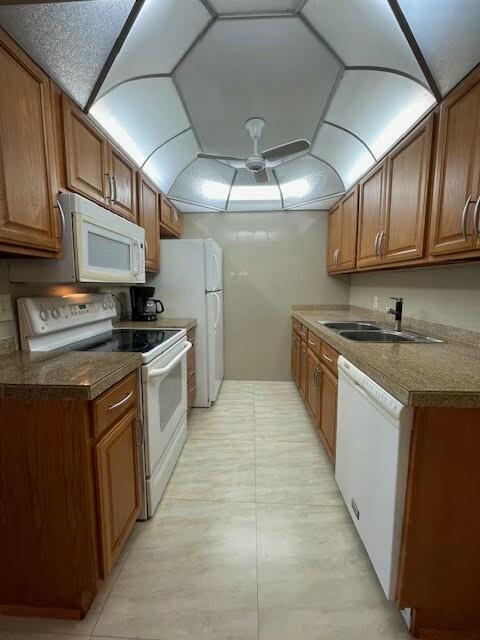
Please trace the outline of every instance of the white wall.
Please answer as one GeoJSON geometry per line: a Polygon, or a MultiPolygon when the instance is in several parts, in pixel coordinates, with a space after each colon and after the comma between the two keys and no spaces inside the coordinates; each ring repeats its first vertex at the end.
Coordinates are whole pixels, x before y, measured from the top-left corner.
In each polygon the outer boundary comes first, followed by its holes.
{"type": "Polygon", "coordinates": [[[350,304],[372,309],[374,295],[379,297],[379,310],[383,310],[386,305],[391,303],[389,296],[401,296],[405,297],[404,314],[409,317],[458,327],[480,332],[480,263],[467,264],[396,271],[386,271],[352,275],[350,280],[351,284],[350,304]]]}
{"type": "Polygon", "coordinates": [[[225,376],[230,379],[286,380],[290,378],[290,310],[292,304],[312,304],[327,303],[348,304],[349,287],[347,278],[329,278],[326,272],[327,214],[312,211],[302,212],[273,212],[210,214],[185,214],[184,219],[184,238],[213,238],[224,250],[224,280],[225,376]]]}

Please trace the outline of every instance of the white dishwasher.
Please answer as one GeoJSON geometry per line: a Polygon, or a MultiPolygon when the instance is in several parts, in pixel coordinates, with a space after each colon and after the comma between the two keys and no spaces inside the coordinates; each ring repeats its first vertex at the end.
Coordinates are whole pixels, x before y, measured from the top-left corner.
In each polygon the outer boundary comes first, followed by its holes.
{"type": "Polygon", "coordinates": [[[391,600],[395,598],[395,594],[407,478],[410,439],[413,417],[413,409],[402,404],[341,355],[338,361],[338,404],[335,478],[354,523],[371,560],[387,598],[391,600]]]}

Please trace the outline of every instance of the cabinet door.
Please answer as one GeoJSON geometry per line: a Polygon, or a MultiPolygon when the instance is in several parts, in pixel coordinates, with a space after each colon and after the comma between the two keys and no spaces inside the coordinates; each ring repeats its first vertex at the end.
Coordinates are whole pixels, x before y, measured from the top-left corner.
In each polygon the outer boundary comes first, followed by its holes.
{"type": "Polygon", "coordinates": [[[329,456],[334,462],[335,458],[336,438],[337,393],[337,378],[323,365],[321,365],[321,415],[320,426],[329,456]]]}
{"type": "Polygon", "coordinates": [[[107,144],[104,136],[76,106],[63,94],[62,102],[65,149],[65,163],[67,186],[72,190],[103,205],[108,205],[107,192],[111,190],[111,185],[108,180],[107,144]]]}
{"type": "Polygon", "coordinates": [[[357,254],[357,267],[363,267],[379,263],[380,259],[378,247],[379,236],[382,229],[384,202],[385,164],[383,161],[359,183],[358,239],[357,254]]]}
{"type": "Polygon", "coordinates": [[[329,214],[328,244],[327,265],[328,272],[332,272],[339,269],[338,262],[338,254],[341,248],[341,206],[339,203],[329,214]]]}
{"type": "Polygon", "coordinates": [[[167,237],[180,237],[182,232],[183,226],[182,216],[170,201],[163,195],[161,197],[161,206],[160,219],[162,226],[162,236],[167,237]]]}
{"type": "Polygon", "coordinates": [[[140,508],[140,500],[137,453],[137,435],[136,431],[137,415],[136,409],[131,411],[111,429],[103,439],[96,445],[96,455],[98,486],[98,503],[100,522],[100,535],[103,554],[103,564],[104,576],[108,575],[126,540],[136,521],[140,508]]]}
{"type": "Polygon", "coordinates": [[[149,271],[158,272],[160,267],[159,217],[158,206],[159,201],[157,189],[140,173],[138,175],[138,222],[145,230],[146,258],[145,262],[146,270],[149,271]]]}
{"type": "Polygon", "coordinates": [[[320,360],[309,348],[307,351],[307,364],[306,403],[315,425],[318,425],[319,421],[320,403],[320,383],[319,379],[320,369],[320,360]]]}
{"type": "Polygon", "coordinates": [[[1,250],[23,253],[56,252],[60,247],[58,211],[55,207],[56,189],[54,143],[49,78],[0,30],[0,66],[2,78],[0,85],[0,238],[1,250]]]}
{"type": "Polygon", "coordinates": [[[300,339],[296,333],[292,330],[291,339],[291,372],[292,378],[298,387],[300,382],[299,375],[300,353],[300,339]]]}
{"type": "Polygon", "coordinates": [[[110,208],[115,212],[135,223],[137,222],[136,189],[136,170],[132,163],[117,149],[113,146],[108,144],[109,166],[109,171],[111,178],[110,208]]]}
{"type": "Polygon", "coordinates": [[[299,369],[299,387],[301,395],[305,400],[306,394],[307,370],[307,347],[306,343],[302,340],[300,340],[300,346],[299,369]]]}
{"type": "Polygon", "coordinates": [[[430,252],[434,255],[452,254],[470,250],[476,246],[476,236],[473,232],[473,212],[475,204],[480,195],[479,179],[480,161],[480,73],[476,72],[468,78],[443,101],[440,109],[439,126],[432,205],[430,252]]]}
{"type": "Polygon", "coordinates": [[[424,255],[424,245],[427,203],[430,180],[430,173],[433,127],[433,116],[431,116],[409,135],[406,140],[395,148],[388,156],[387,163],[384,233],[380,247],[383,262],[394,262],[420,258],[424,255]]]}
{"type": "Polygon", "coordinates": [[[357,229],[358,207],[358,189],[354,188],[351,192],[344,197],[341,204],[341,243],[337,261],[339,265],[340,270],[351,270],[355,268],[356,264],[357,229]]]}

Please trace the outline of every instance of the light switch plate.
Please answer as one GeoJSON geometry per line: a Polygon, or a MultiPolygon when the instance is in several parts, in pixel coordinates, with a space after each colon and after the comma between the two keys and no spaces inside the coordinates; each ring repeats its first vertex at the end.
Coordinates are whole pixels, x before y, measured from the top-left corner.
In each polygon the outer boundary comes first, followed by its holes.
{"type": "Polygon", "coordinates": [[[0,295],[0,322],[9,321],[13,320],[13,313],[11,301],[11,296],[7,294],[2,294],[4,295],[0,295]]]}

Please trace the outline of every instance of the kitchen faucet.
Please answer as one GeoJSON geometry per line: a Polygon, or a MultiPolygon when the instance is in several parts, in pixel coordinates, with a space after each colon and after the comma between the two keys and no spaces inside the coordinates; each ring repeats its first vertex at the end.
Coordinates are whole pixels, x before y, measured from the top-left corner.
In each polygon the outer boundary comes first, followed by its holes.
{"type": "Polygon", "coordinates": [[[386,307],[386,313],[394,315],[395,319],[394,329],[397,333],[401,331],[401,326],[403,306],[403,297],[391,297],[391,299],[396,301],[395,308],[386,307]]]}

